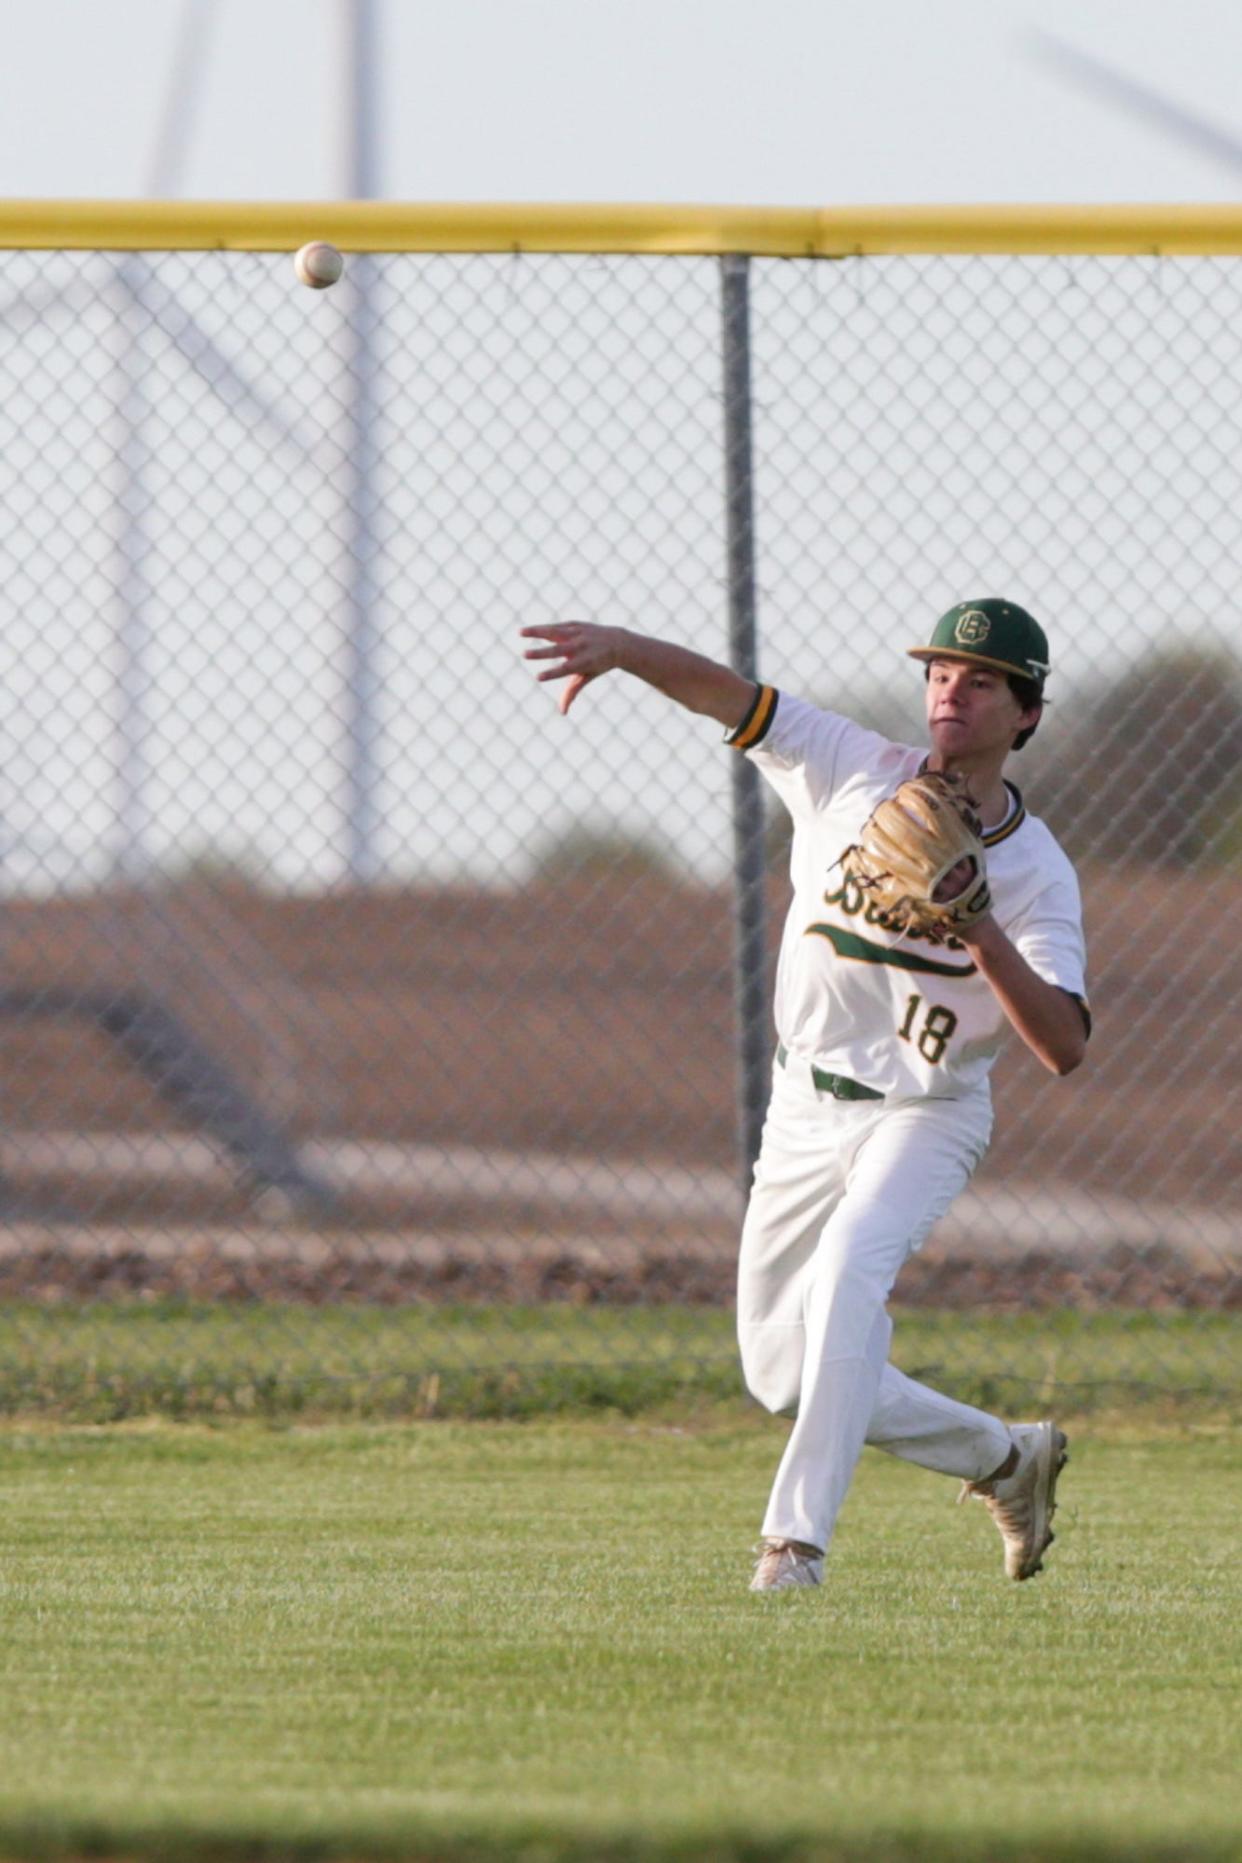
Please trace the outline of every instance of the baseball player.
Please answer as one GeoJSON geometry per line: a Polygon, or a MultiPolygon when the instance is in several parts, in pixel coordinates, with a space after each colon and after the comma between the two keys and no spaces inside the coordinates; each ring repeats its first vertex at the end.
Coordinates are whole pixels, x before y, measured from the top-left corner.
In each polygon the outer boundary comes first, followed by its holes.
{"type": "Polygon", "coordinates": [[[885,1306],[899,1271],[971,1177],[988,1144],[992,1121],[988,1076],[1007,1027],[1057,1076],[1080,1065],[1090,1031],[1079,891],[1070,861],[1002,772],[1010,753],[1029,740],[1040,719],[1050,655],[1042,627],[1014,601],[986,598],[958,604],[936,622],[927,646],[908,650],[925,668],[929,753],[906,747],[678,646],[619,628],[576,622],[524,628],[541,680],[566,680],[559,706],[566,713],[585,685],[610,669],[628,672],[727,729],[726,742],[753,760],[792,815],[792,898],[778,963],[773,1088],[743,1231],[739,1268],[738,1331],[745,1381],[770,1411],[797,1410],[768,1504],[751,1590],[766,1592],[819,1584],[834,1524],[865,1442],[957,1479],[987,1506],[1002,1536],[1007,1575],[1021,1581],[1042,1569],[1067,1438],[1052,1422],[1011,1425],[908,1378],[887,1361],[892,1328],[885,1306]],[[880,880],[868,878],[867,843],[874,811],[923,770],[969,791],[979,836],[937,879],[928,900],[971,903],[961,917],[918,929],[881,903],[880,880]]]}

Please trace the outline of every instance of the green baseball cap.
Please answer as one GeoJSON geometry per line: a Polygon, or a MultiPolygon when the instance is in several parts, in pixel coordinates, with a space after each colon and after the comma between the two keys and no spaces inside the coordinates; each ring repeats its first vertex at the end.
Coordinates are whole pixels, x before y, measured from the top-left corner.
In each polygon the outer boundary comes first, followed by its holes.
{"type": "Polygon", "coordinates": [[[1041,691],[1050,668],[1047,636],[1031,615],[1015,602],[990,597],[963,602],[952,608],[937,621],[928,646],[907,650],[910,656],[925,661],[948,658],[971,661],[1007,673],[1014,673],[1034,682],[1041,691]]]}

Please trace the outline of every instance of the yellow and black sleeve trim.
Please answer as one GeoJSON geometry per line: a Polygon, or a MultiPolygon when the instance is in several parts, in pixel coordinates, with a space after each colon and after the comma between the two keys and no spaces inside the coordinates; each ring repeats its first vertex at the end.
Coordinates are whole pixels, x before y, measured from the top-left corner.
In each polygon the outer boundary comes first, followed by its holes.
{"type": "Polygon", "coordinates": [[[751,749],[760,743],[768,731],[775,716],[779,694],[775,687],[759,684],[756,689],[754,700],[737,727],[724,739],[729,746],[744,751],[751,749]]]}

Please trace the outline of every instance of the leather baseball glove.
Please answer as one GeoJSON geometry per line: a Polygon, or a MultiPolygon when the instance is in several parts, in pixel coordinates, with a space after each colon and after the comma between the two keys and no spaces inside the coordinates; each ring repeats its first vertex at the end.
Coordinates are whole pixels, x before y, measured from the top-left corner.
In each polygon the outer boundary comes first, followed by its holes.
{"type": "Polygon", "coordinates": [[[920,934],[937,941],[976,922],[991,909],[980,819],[965,780],[961,775],[925,772],[902,783],[895,793],[877,806],[863,828],[860,841],[846,850],[840,864],[893,929],[920,934]]]}

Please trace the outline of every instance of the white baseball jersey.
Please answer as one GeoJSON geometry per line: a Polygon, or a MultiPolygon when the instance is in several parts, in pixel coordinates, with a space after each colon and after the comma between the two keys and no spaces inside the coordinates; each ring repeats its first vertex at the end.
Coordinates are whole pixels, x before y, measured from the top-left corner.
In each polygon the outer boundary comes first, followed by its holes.
{"type": "MultiPolygon", "coordinates": [[[[878,803],[924,765],[927,753],[892,742],[842,717],[761,685],[754,704],[728,742],[749,755],[788,808],[793,820],[791,863],[793,894],[779,957],[775,1006],[778,1037],[790,1054],[897,1099],[961,1096],[984,1087],[1009,1023],[966,947],[952,937],[943,944],[886,927],[855,882],[846,880],[838,863],[878,803]]],[[[994,918],[1038,975],[1077,998],[1087,1012],[1081,902],[1073,867],[1044,823],[1026,813],[1018,790],[1008,783],[1011,805],[1007,819],[983,835],[994,918]]]]}

